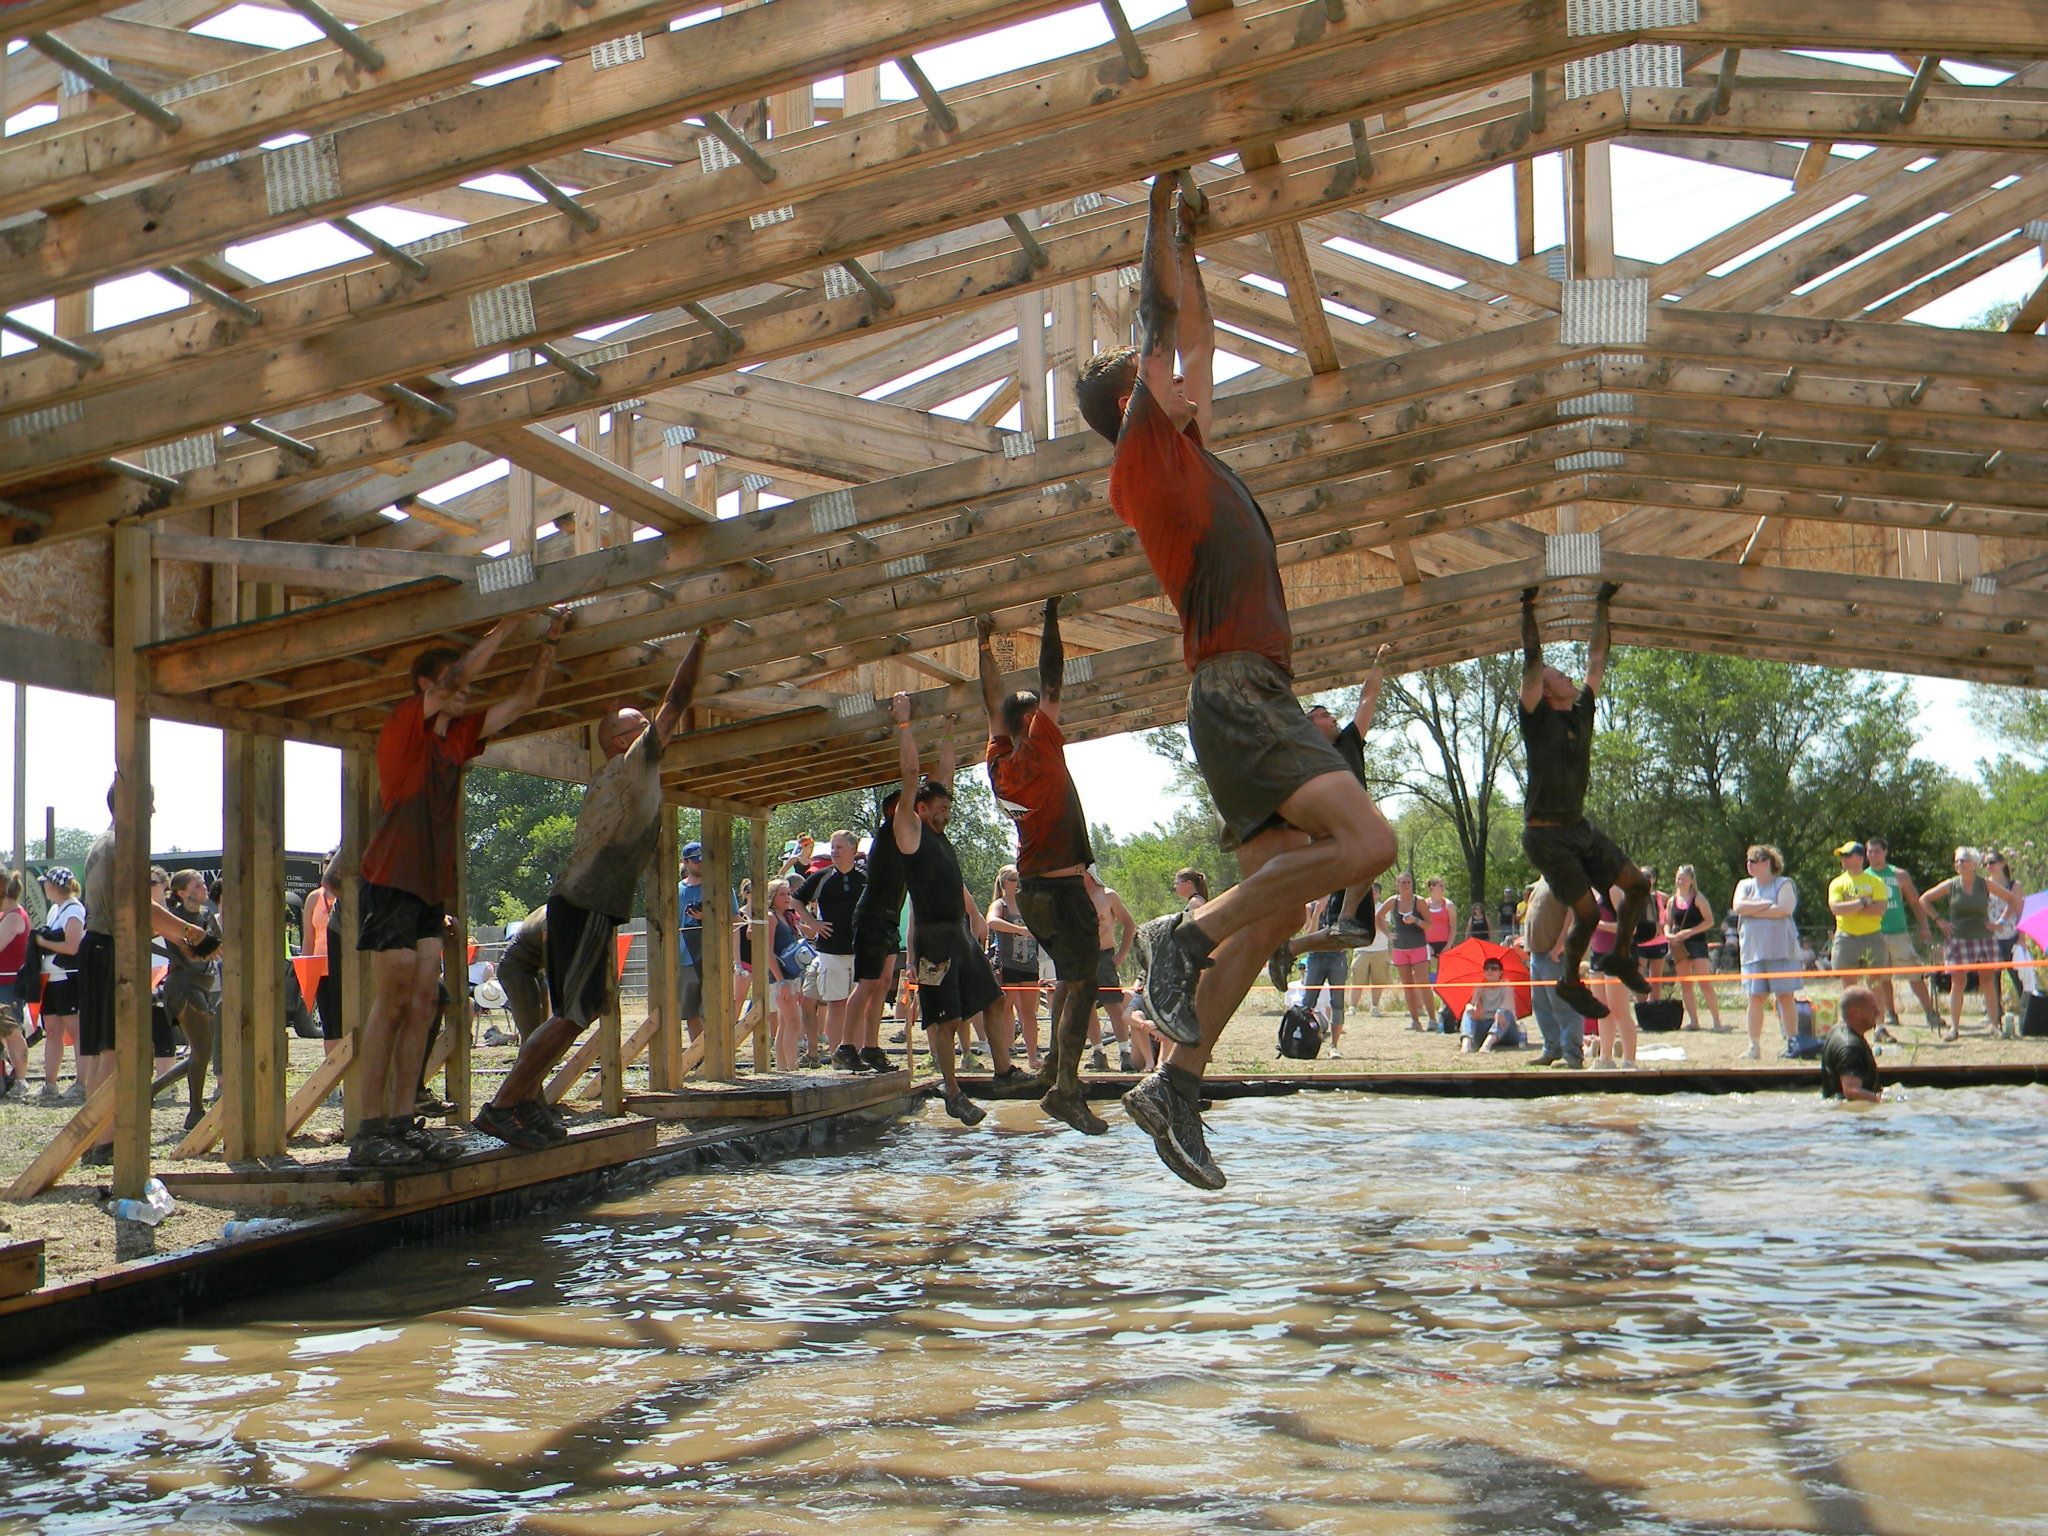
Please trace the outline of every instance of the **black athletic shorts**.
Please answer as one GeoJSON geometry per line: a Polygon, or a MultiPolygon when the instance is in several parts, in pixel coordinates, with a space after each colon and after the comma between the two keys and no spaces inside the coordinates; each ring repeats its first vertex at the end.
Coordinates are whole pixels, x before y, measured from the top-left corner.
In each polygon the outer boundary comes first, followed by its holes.
{"type": "Polygon", "coordinates": [[[1190,681],[1187,728],[1197,763],[1225,826],[1225,848],[1235,848],[1270,829],[1287,825],[1280,813],[1281,804],[1309,781],[1333,773],[1350,775],[1350,767],[1310,721],[1294,695],[1292,678],[1269,658],[1253,652],[1231,652],[1203,661],[1190,681]]]}
{"type": "Polygon", "coordinates": [[[175,1056],[177,1052],[177,1036],[174,1031],[172,1015],[161,1001],[153,1001],[151,1011],[151,1025],[152,1057],[160,1059],[175,1056]]]}
{"type": "Polygon", "coordinates": [[[364,881],[361,886],[361,914],[359,922],[357,948],[368,953],[414,949],[420,941],[443,939],[445,931],[445,907],[428,903],[413,893],[364,881]]]}
{"type": "Polygon", "coordinates": [[[921,1018],[927,1027],[976,1017],[1001,999],[1001,990],[982,950],[969,939],[962,925],[948,924],[919,929],[915,937],[917,956],[916,974],[921,1018]]]}
{"type": "Polygon", "coordinates": [[[77,972],[79,1016],[78,1057],[88,1057],[115,1050],[115,951],[112,936],[89,931],[84,934],[78,954],[80,965],[77,972]]]}
{"type": "Polygon", "coordinates": [[[1095,980],[1099,990],[1114,992],[1120,992],[1122,984],[1118,972],[1115,950],[1106,948],[1099,951],[1095,973],[1095,980]]]}
{"type": "Polygon", "coordinates": [[[1007,967],[999,967],[998,972],[1000,982],[1006,990],[1028,988],[1036,989],[1041,982],[1036,970],[1020,970],[1007,967]]]}
{"type": "Polygon", "coordinates": [[[855,981],[879,981],[885,975],[889,959],[900,954],[902,949],[895,922],[862,922],[856,918],[854,935],[855,981]]]}
{"type": "Polygon", "coordinates": [[[316,985],[315,1008],[321,1028],[322,1040],[338,1040],[344,1035],[339,977],[330,958],[329,966],[316,985]]]}
{"type": "Polygon", "coordinates": [[[581,1031],[606,1010],[610,992],[616,919],[583,908],[560,896],[549,896],[547,903],[546,959],[548,988],[554,1014],[571,1022],[581,1031]]]}
{"type": "Polygon", "coordinates": [[[1021,882],[1016,907],[1041,948],[1051,957],[1056,978],[1064,982],[1085,981],[1095,974],[1100,947],[1096,911],[1087,891],[1083,875],[1026,879],[1021,882]]]}
{"type": "Polygon", "coordinates": [[[1526,857],[1546,881],[1553,896],[1568,907],[1590,892],[1605,893],[1631,861],[1607,835],[1587,820],[1581,820],[1568,826],[1525,825],[1521,844],[1526,857]]]}
{"type": "MultiPolygon", "coordinates": [[[[41,1016],[63,1018],[76,1016],[79,1011],[77,974],[74,970],[61,977],[52,976],[45,984],[40,1001],[41,1016]]],[[[73,956],[73,964],[78,963],[73,956]]]]}

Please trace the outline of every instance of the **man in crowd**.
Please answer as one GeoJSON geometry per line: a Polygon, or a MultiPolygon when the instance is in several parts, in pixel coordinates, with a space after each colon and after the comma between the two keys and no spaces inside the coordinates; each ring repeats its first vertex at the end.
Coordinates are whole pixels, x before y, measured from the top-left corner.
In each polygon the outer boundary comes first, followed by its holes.
{"type": "Polygon", "coordinates": [[[1047,1114],[1086,1134],[1104,1134],[1109,1126],[1089,1108],[1079,1081],[1081,1059],[1093,1020],[1100,975],[1099,920],[1085,874],[1093,858],[1086,819],[1065,758],[1059,719],[1065,660],[1058,623],[1059,599],[1045,601],[1038,659],[1038,691],[1020,690],[1004,695],[992,648],[993,618],[977,619],[979,675],[991,732],[986,761],[997,804],[1017,823],[1018,911],[1053,967],[1052,1056],[1039,1105],[1047,1114]]]}
{"type": "Polygon", "coordinates": [[[590,781],[579,813],[570,855],[548,899],[545,918],[548,992],[553,1012],[547,1022],[527,1037],[493,1100],[474,1116],[475,1127],[515,1147],[535,1150],[566,1136],[566,1129],[541,1094],[543,1078],[566,1054],[577,1036],[606,1010],[614,983],[616,928],[630,919],[638,881],[652,854],[662,806],[660,776],[662,754],[681,725],[695,691],[708,635],[700,628],[651,721],[639,709],[617,708],[596,727],[597,743],[607,759],[590,781]]]}
{"type": "Polygon", "coordinates": [[[994,1084],[1007,1087],[1025,1075],[1008,1061],[1010,1033],[993,1014],[1002,992],[982,948],[986,935],[978,905],[962,880],[957,855],[945,833],[954,800],[950,785],[928,780],[919,783],[919,762],[908,693],[894,694],[891,711],[898,730],[900,781],[888,831],[903,862],[904,880],[913,911],[912,943],[921,1017],[943,1079],[946,1112],[970,1126],[986,1117],[959,1087],[956,1060],[968,1055],[976,1021],[988,1013],[982,1029],[990,1048],[994,1084]]]}
{"type": "Polygon", "coordinates": [[[1846,988],[1840,996],[1838,1022],[1824,1043],[1820,1062],[1823,1097],[1860,1102],[1881,1102],[1883,1097],[1879,1085],[1875,1056],[1867,1040],[1879,1021],[1879,1004],[1875,992],[1861,985],[1846,988]]]}
{"type": "MultiPolygon", "coordinates": [[[[1362,786],[1366,784],[1364,761],[1365,737],[1370,733],[1383,683],[1383,666],[1392,646],[1384,642],[1377,647],[1372,663],[1358,695],[1352,720],[1340,729],[1332,712],[1319,702],[1307,710],[1308,720],[1328,739],[1362,786]]],[[[1376,934],[1371,908],[1363,905],[1370,887],[1368,883],[1349,886],[1342,893],[1338,906],[1327,910],[1325,931],[1332,936],[1370,943],[1376,934]]]]}
{"type": "Polygon", "coordinates": [[[830,1065],[842,1071],[889,1071],[893,1065],[878,1046],[868,1050],[853,1041],[848,1006],[855,987],[855,914],[867,884],[867,874],[857,867],[857,841],[850,830],[837,830],[830,836],[830,862],[808,874],[794,894],[798,903],[808,908],[817,922],[814,968],[819,999],[825,1008],[825,1040],[834,1047],[830,1065]]]}
{"type": "Polygon", "coordinates": [[[506,996],[506,1006],[514,1025],[514,1043],[523,1044],[552,1016],[546,988],[546,904],[529,911],[500,956],[497,978],[506,996]]]}
{"type": "Polygon", "coordinates": [[[1613,886],[1622,890],[1614,948],[1602,967],[1641,997],[1651,992],[1632,956],[1636,929],[1651,897],[1650,886],[1632,860],[1584,815],[1597,696],[1609,650],[1611,600],[1617,588],[1609,582],[1598,591],[1584,687],[1544,662],[1533,586],[1522,594],[1522,632],[1525,664],[1520,699],[1520,718],[1528,775],[1522,850],[1546,882],[1553,897],[1572,910],[1556,994],[1584,1017],[1603,1018],[1609,1011],[1582,982],[1581,966],[1599,923],[1599,897],[1613,886]]]}
{"type": "Polygon", "coordinates": [[[1246,484],[1205,446],[1212,418],[1215,333],[1194,248],[1196,209],[1184,198],[1175,211],[1172,177],[1161,173],[1152,184],[1138,304],[1142,346],[1095,356],[1082,369],[1077,401],[1088,424],[1116,445],[1109,477],[1110,504],[1135,533],[1160,584],[1182,621],[1184,659],[1191,672],[1188,726],[1196,761],[1222,818],[1245,879],[1193,912],[1173,914],[1142,945],[1149,1015],[1176,1047],[1123,1101],[1171,1171],[1199,1188],[1220,1189],[1226,1180],[1209,1153],[1199,1112],[1201,1082],[1216,1041],[1274,949],[1294,932],[1306,903],[1336,889],[1364,886],[1394,861],[1395,838],[1350,767],[1303,713],[1293,691],[1291,633],[1272,530],[1246,484]]]}
{"type": "MultiPolygon", "coordinates": [[[[1910,873],[1889,863],[1887,841],[1879,835],[1866,838],[1869,872],[1885,885],[1888,900],[1879,930],[1885,942],[1887,966],[1908,969],[1921,963],[1907,926],[1909,914],[1917,924],[1921,946],[1932,942],[1929,914],[1921,903],[1917,887],[1910,873]]],[[[1931,1028],[1941,1028],[1941,1020],[1931,996],[1926,975],[1914,969],[1906,979],[1931,1028]]],[[[1884,1001],[1884,1030],[1895,1030],[1900,1027],[1893,975],[1879,976],[1876,989],[1884,1001]]]]}
{"type": "Polygon", "coordinates": [[[411,694],[385,722],[377,746],[382,816],[363,854],[358,947],[371,955],[372,1002],[361,1033],[358,1069],[365,1114],[348,1154],[351,1165],[393,1169],[459,1157],[455,1144],[431,1135],[412,1112],[439,995],[446,905],[456,895],[462,771],[486,743],[538,703],[567,616],[556,610],[530,667],[510,697],[474,712],[469,691],[524,616],[505,619],[465,654],[442,646],[427,649],[411,665],[411,694]]]}
{"type": "Polygon", "coordinates": [[[1827,893],[1829,909],[1836,921],[1830,964],[1835,972],[1867,982],[1869,969],[1882,969],[1888,961],[1888,950],[1880,930],[1890,896],[1885,885],[1868,871],[1864,844],[1851,840],[1835,849],[1842,871],[1830,881],[1827,893]]]}
{"type": "MultiPolygon", "coordinates": [[[[906,898],[905,863],[892,832],[899,795],[893,789],[883,800],[869,844],[865,868],[866,886],[855,908],[855,990],[848,1007],[848,1040],[861,1049],[864,1061],[871,1046],[886,1061],[880,1049],[880,1019],[886,1002],[897,996],[895,984],[903,949],[903,909],[906,898]]],[[[932,781],[951,787],[956,766],[955,748],[949,732],[941,742],[932,781]]],[[[903,988],[899,1005],[907,1014],[916,1005],[910,988],[903,988]]]]}
{"type": "MultiPolygon", "coordinates": [[[[1095,914],[1097,953],[1095,975],[1097,1002],[1109,1019],[1112,1033],[1120,1048],[1119,1070],[1128,1073],[1136,1069],[1120,971],[1135,939],[1138,925],[1118,892],[1102,883],[1097,871],[1091,864],[1085,875],[1086,889],[1095,914]]],[[[1090,1036],[1095,1049],[1091,1064],[1097,1070],[1106,1070],[1108,1061],[1101,1051],[1101,1021],[1091,1019],[1090,1036]]]]}
{"type": "Polygon", "coordinates": [[[701,842],[692,840],[681,849],[682,874],[678,888],[679,996],[677,1005],[689,1038],[694,1041],[701,1037],[703,1026],[702,1010],[703,848],[701,842]]]}
{"type": "Polygon", "coordinates": [[[1584,1017],[1559,996],[1554,984],[1564,973],[1563,953],[1568,909],[1553,896],[1547,883],[1539,879],[1529,892],[1520,940],[1527,953],[1532,981],[1539,984],[1531,988],[1532,1007],[1543,1045],[1534,1065],[1579,1070],[1584,1069],[1584,1017]]]}

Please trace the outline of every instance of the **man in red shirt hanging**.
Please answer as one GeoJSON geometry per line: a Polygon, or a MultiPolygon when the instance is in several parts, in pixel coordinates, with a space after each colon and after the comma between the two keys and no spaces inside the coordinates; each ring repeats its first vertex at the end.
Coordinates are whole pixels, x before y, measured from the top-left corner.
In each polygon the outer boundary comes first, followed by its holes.
{"type": "Polygon", "coordinates": [[[1152,183],[1139,306],[1141,346],[1090,358],[1078,383],[1078,404],[1088,423],[1116,444],[1108,482],[1112,507],[1133,530],[1183,624],[1190,742],[1245,878],[1200,908],[1149,923],[1140,940],[1149,1015],[1173,1044],[1163,1065],[1123,1098],[1173,1172],[1201,1188],[1221,1188],[1225,1178],[1208,1154],[1199,1113],[1200,1080],[1215,1042],[1267,959],[1297,928],[1305,906],[1333,890],[1371,883],[1396,857],[1394,835],[1347,763],[1304,714],[1294,696],[1290,627],[1272,531],[1248,486],[1205,446],[1212,414],[1214,330],[1194,250],[1196,213],[1183,198],[1175,210],[1172,176],[1162,174],[1152,183]]]}
{"type": "Polygon", "coordinates": [[[1020,889],[1017,904],[1026,926],[1053,962],[1056,985],[1053,1002],[1053,1060],[1040,1108],[1084,1134],[1104,1134],[1109,1126],[1089,1108],[1079,1084],[1079,1069],[1096,1000],[1099,950],[1096,913],[1083,877],[1093,858],[1086,819],[1064,757],[1064,738],[1058,725],[1064,665],[1056,596],[1045,601],[1038,669],[1039,691],[1019,690],[1005,696],[990,643],[995,621],[986,615],[977,620],[980,680],[991,732],[986,761],[998,805],[1018,823],[1020,889]]]}
{"type": "Polygon", "coordinates": [[[534,661],[511,696],[473,713],[470,688],[524,616],[501,621],[466,653],[435,646],[418,655],[411,668],[412,696],[396,708],[380,732],[377,761],[382,816],[361,858],[362,890],[357,946],[371,955],[371,1004],[360,1038],[359,1074],[365,1112],[348,1157],[354,1166],[401,1168],[460,1155],[454,1143],[432,1136],[412,1113],[413,1095],[422,1070],[442,972],[443,923],[457,887],[459,810],[463,769],[493,737],[530,710],[539,700],[567,616],[555,609],[534,661]]]}

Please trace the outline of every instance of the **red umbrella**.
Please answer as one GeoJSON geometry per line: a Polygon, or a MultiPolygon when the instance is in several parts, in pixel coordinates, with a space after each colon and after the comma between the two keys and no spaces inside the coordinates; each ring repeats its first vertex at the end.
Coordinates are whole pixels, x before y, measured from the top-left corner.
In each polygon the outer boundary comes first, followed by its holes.
{"type": "Polygon", "coordinates": [[[1518,950],[1482,939],[1468,939],[1444,950],[1439,959],[1435,990],[1453,1015],[1462,1016],[1475,988],[1485,984],[1484,965],[1489,960],[1499,960],[1504,973],[1502,981],[1514,987],[1515,1010],[1518,1017],[1526,1017],[1532,1013],[1528,970],[1525,956],[1518,950]]]}

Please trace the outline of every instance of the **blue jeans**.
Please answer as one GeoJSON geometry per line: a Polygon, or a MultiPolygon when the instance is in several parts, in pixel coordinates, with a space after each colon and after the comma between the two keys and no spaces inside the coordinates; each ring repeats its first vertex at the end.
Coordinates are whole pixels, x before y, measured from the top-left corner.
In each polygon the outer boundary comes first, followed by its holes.
{"type": "Polygon", "coordinates": [[[1306,957],[1305,990],[1309,1005],[1314,1007],[1317,990],[1327,985],[1330,999],[1330,1014],[1333,1030],[1341,1029],[1344,1021],[1345,991],[1348,981],[1350,951],[1346,950],[1314,951],[1306,957]]]}
{"type": "MultiPolygon", "coordinates": [[[[1551,986],[1538,986],[1531,990],[1534,1017],[1543,1042],[1543,1054],[1578,1063],[1584,1059],[1584,1018],[1556,996],[1556,989],[1551,986]]],[[[1540,982],[1554,982],[1564,974],[1563,962],[1544,955],[1530,955],[1531,979],[1540,982]]]]}

